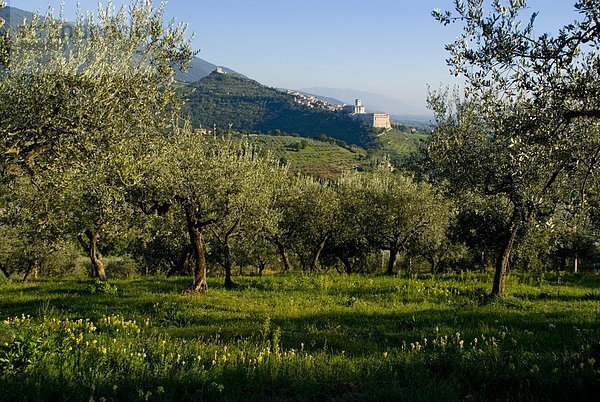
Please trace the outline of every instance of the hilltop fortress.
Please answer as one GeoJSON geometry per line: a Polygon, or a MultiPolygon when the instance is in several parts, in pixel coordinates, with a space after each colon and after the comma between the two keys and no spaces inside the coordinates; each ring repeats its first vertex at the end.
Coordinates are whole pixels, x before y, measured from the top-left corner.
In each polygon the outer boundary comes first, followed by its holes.
{"type": "Polygon", "coordinates": [[[383,128],[387,129],[391,128],[390,116],[385,113],[366,113],[365,107],[362,103],[360,99],[356,99],[354,105],[344,105],[342,110],[347,113],[353,118],[361,121],[374,128],[383,128]]]}

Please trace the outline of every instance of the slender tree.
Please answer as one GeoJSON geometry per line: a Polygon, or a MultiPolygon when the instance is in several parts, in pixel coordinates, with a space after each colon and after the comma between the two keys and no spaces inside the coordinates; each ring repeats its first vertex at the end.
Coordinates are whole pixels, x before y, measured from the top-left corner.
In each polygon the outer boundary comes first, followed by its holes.
{"type": "Polygon", "coordinates": [[[300,260],[303,269],[313,272],[319,268],[321,255],[326,245],[332,238],[336,231],[336,224],[339,218],[339,200],[332,183],[327,181],[321,181],[310,177],[298,176],[295,180],[287,207],[283,212],[283,218],[284,228],[281,232],[289,234],[291,246],[300,260]]]}
{"type": "Polygon", "coordinates": [[[412,243],[418,239],[432,222],[440,207],[433,189],[425,183],[417,183],[410,178],[396,175],[387,171],[377,171],[370,175],[358,175],[355,180],[360,180],[361,191],[360,202],[361,219],[365,234],[370,244],[377,249],[389,251],[389,256],[386,266],[386,275],[396,275],[395,265],[398,254],[402,251],[407,251],[412,243]]]}

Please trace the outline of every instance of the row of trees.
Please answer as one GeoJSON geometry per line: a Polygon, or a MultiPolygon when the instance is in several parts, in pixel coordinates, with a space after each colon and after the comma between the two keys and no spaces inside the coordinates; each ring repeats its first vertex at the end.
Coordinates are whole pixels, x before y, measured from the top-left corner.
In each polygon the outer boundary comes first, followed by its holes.
{"type": "Polygon", "coordinates": [[[205,138],[183,128],[160,140],[145,144],[144,155],[118,162],[116,158],[105,164],[89,166],[81,175],[75,168],[47,176],[17,175],[3,190],[5,207],[3,211],[5,239],[24,239],[21,248],[12,244],[12,251],[28,261],[21,265],[26,272],[36,269],[59,239],[76,238],[88,254],[95,276],[106,280],[100,248],[120,242],[120,251],[127,250],[142,262],[175,273],[184,274],[193,261],[195,276],[194,290],[206,290],[206,238],[212,261],[224,267],[226,286],[234,286],[231,278],[234,261],[239,266],[252,265],[261,269],[278,259],[286,270],[292,269],[291,259],[307,271],[317,271],[324,254],[337,259],[348,273],[367,270],[366,259],[370,254],[385,250],[389,252],[386,272],[394,275],[394,264],[399,253],[411,249],[418,250],[417,243],[433,245],[434,232],[444,232],[449,222],[450,206],[432,187],[386,171],[349,175],[334,183],[301,176],[290,177],[285,168],[247,143],[234,139],[205,138]]]}
{"type": "Polygon", "coordinates": [[[208,267],[223,266],[226,286],[233,287],[233,266],[274,267],[278,260],[286,271],[298,265],[308,271],[335,266],[350,273],[372,271],[383,260],[383,271],[394,275],[399,254],[408,265],[419,259],[429,262],[433,273],[443,268],[496,266],[492,294],[502,293],[510,264],[526,267],[564,261],[566,256],[592,258],[598,247],[598,178],[596,172],[600,147],[598,124],[598,53],[586,48],[598,48],[597,0],[579,1],[583,21],[566,27],[558,38],[532,38],[532,25],[521,29],[517,18],[525,3],[515,0],[505,7],[496,2],[491,16],[484,16],[481,0],[464,3],[456,1],[456,14],[435,12],[440,22],[465,21],[465,34],[449,48],[453,68],[467,78],[467,93],[459,97],[437,92],[429,98],[437,119],[436,131],[428,147],[419,178],[381,170],[346,175],[334,183],[292,176],[267,154],[236,138],[204,138],[178,119],[181,103],[172,79],[175,66],[185,68],[192,54],[184,25],[164,24],[162,8],[155,9],[150,1],[136,2],[132,7],[116,11],[110,7],[80,17],[69,37],[63,36],[61,17],[36,18],[15,30],[3,30],[0,45],[1,226],[0,265],[9,274],[18,266],[31,277],[53,250],[75,240],[86,252],[96,277],[106,279],[102,252],[129,253],[150,269],[184,273],[193,266],[195,291],[205,291],[208,267]]]}
{"type": "MultiPolygon", "coordinates": [[[[370,172],[348,174],[336,181],[324,181],[304,176],[290,176],[284,166],[240,138],[207,138],[184,127],[150,143],[144,143],[144,150],[112,159],[110,163],[90,166],[83,173],[70,169],[47,176],[17,175],[3,189],[3,230],[4,245],[0,261],[7,273],[18,268],[29,277],[56,248],[76,239],[88,256],[94,277],[106,279],[101,250],[114,254],[129,254],[151,273],[186,275],[194,273],[194,291],[205,291],[208,268],[224,270],[226,287],[234,287],[233,273],[253,266],[260,274],[267,266],[274,270],[302,269],[308,273],[330,268],[347,273],[374,273],[397,274],[399,259],[405,268],[427,264],[432,273],[460,269],[487,269],[504,250],[502,241],[511,224],[510,201],[505,195],[487,199],[469,191],[449,198],[440,188],[399,173],[381,169],[370,172]]],[[[518,233],[523,240],[512,259],[513,266],[526,269],[563,268],[567,257],[573,259],[577,254],[587,261],[598,261],[598,222],[587,216],[587,224],[573,231],[574,219],[564,207],[552,215],[553,225],[545,228],[532,226],[532,234],[518,233]]]]}

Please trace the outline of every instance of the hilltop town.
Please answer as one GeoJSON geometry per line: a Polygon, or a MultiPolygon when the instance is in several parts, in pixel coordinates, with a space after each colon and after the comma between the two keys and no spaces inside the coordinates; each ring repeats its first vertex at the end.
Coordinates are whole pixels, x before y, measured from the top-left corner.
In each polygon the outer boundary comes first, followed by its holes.
{"type": "Polygon", "coordinates": [[[321,99],[313,95],[309,95],[293,90],[287,90],[287,94],[293,96],[295,103],[311,108],[318,108],[335,112],[342,112],[347,114],[351,117],[364,123],[370,127],[375,128],[381,128],[388,129],[392,127],[389,114],[379,112],[373,113],[367,113],[365,107],[360,99],[356,99],[354,105],[336,105],[321,99]]]}

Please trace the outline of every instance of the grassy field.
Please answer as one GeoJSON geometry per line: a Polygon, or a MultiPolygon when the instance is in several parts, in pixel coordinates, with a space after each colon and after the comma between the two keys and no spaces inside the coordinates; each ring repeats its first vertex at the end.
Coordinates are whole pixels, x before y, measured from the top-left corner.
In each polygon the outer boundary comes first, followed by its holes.
{"type": "Polygon", "coordinates": [[[429,139],[430,135],[424,132],[418,131],[414,133],[401,131],[394,129],[382,134],[378,138],[383,147],[378,152],[383,155],[387,155],[391,160],[397,163],[402,163],[409,157],[418,153],[420,147],[429,139]]]}
{"type": "Polygon", "coordinates": [[[351,170],[355,165],[360,165],[367,152],[359,148],[354,152],[350,150],[331,143],[318,141],[306,138],[290,136],[278,136],[260,135],[252,138],[252,141],[264,149],[269,149],[279,158],[284,158],[288,162],[290,171],[294,173],[298,172],[324,178],[336,178],[341,176],[344,171],[351,170]],[[301,142],[304,142],[304,148],[300,148],[301,142]]]}
{"type": "Polygon", "coordinates": [[[600,390],[600,276],[513,275],[509,282],[510,295],[490,302],[482,297],[491,282],[487,275],[468,274],[439,277],[400,278],[294,274],[237,278],[240,288],[232,292],[220,287],[221,278],[211,278],[209,292],[198,297],[181,292],[190,282],[189,278],[113,281],[107,286],[91,281],[65,280],[42,280],[32,283],[0,282],[0,400],[342,400],[595,400],[600,390]]]}

